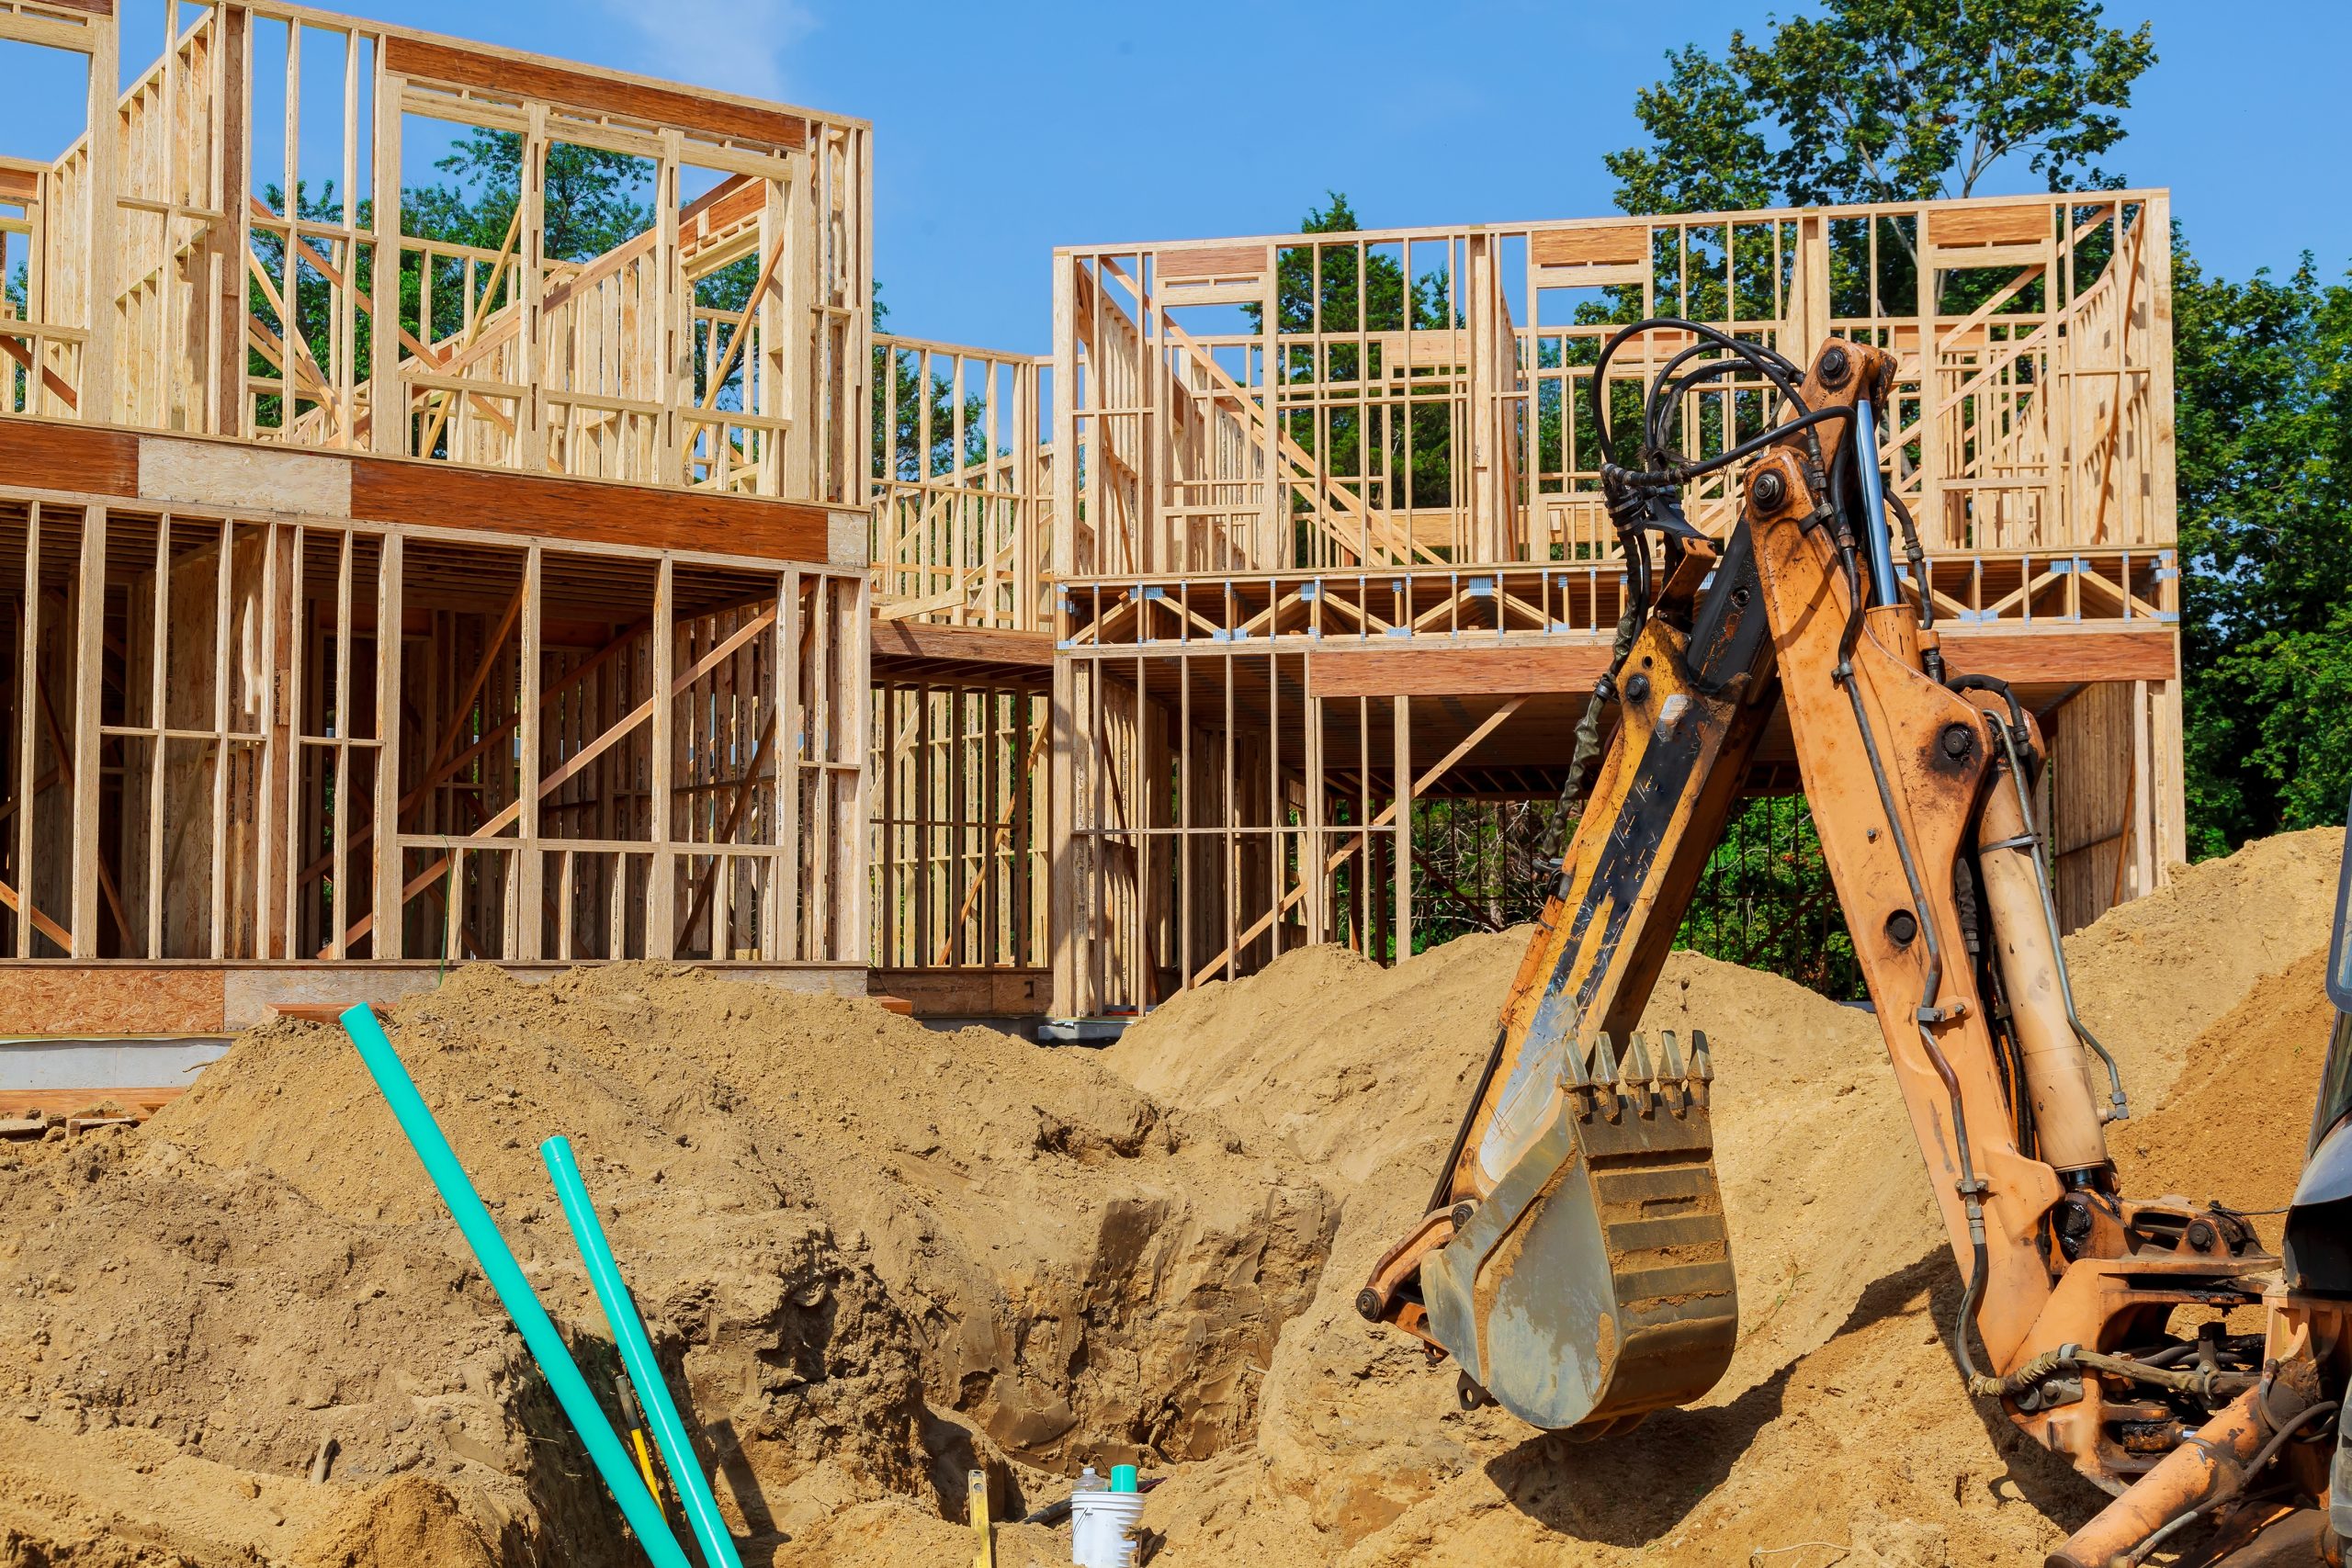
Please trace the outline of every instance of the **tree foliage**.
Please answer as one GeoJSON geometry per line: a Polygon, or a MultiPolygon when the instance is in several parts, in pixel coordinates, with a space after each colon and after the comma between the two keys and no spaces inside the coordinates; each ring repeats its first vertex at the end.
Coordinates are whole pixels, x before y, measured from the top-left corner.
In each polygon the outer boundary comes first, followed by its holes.
{"type": "Polygon", "coordinates": [[[2133,83],[2156,59],[2148,25],[2128,32],[2104,25],[2098,0],[1824,0],[1819,13],[1771,20],[1760,39],[1736,30],[1722,58],[1693,45],[1668,55],[1669,74],[1636,96],[1635,111],[1648,141],[1605,156],[1623,209],[1648,213],[1969,197],[1994,170],[2017,161],[2056,191],[2116,184],[2098,162],[2121,141],[2133,83]]]}
{"type": "Polygon", "coordinates": [[[2232,283],[2206,273],[2177,242],[2174,293],[2177,399],[2177,434],[2188,824],[2193,855],[2222,853],[2252,836],[2341,821],[2352,783],[2352,277],[2324,282],[2308,254],[2291,275],[2232,283]]]}
{"type": "MultiPolygon", "coordinates": [[[[1444,506],[1452,500],[1453,407],[1445,389],[1429,376],[1419,389],[1408,367],[1394,365],[1381,343],[1306,342],[1309,333],[1351,334],[1437,330],[1461,324],[1461,312],[1442,269],[1410,279],[1394,247],[1367,248],[1344,240],[1363,227],[1345,193],[1328,191],[1326,204],[1307,209],[1298,232],[1334,240],[1285,246],[1277,259],[1274,296],[1276,345],[1272,377],[1281,410],[1281,389],[1376,384],[1367,406],[1360,410],[1341,400],[1280,412],[1283,431],[1333,477],[1364,480],[1366,500],[1375,507],[1444,506]],[[1406,403],[1388,401],[1401,383],[1406,403]]],[[[1252,303],[1240,308],[1251,333],[1264,331],[1263,308],[1252,303]]]]}

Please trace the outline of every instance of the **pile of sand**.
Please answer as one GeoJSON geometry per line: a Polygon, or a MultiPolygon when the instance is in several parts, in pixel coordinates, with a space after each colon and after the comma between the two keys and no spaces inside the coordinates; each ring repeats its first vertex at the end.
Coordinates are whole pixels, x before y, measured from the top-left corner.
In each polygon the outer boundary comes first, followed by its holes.
{"type": "MultiPolygon", "coordinates": [[[[1722,1563],[1811,1541],[1768,1562],[1926,1565],[2033,1560],[2097,1508],[2097,1493],[1962,1393],[1945,1348],[1961,1288],[1872,1017],[1778,980],[1680,953],[1669,959],[1645,1026],[1707,1029],[1716,1066],[1717,1161],[1741,1283],[1742,1338],[1729,1372],[1701,1407],[1657,1416],[1630,1437],[1588,1447],[1533,1433],[1499,1411],[1458,1412],[1451,1365],[1434,1368],[1397,1333],[1366,1331],[1351,1301],[1372,1260],[1419,1214],[1525,941],[1517,933],[1463,940],[1388,972],[1328,949],[1293,953],[1254,978],[1191,994],[1156,1013],[1107,1055],[1113,1067],[1157,1096],[1290,1142],[1342,1201],[1340,1225],[1315,1305],[1285,1329],[1267,1383],[1258,1450],[1194,1469],[1155,1496],[1146,1517],[1170,1538],[1163,1564],[1722,1563]]],[[[2276,839],[2177,874],[2173,889],[2114,912],[2068,941],[2082,1011],[2122,1061],[2137,1111],[2113,1137],[2131,1190],[2222,1196],[2246,1208],[2283,1203],[2300,1157],[2327,1024],[2319,975],[2343,835],[2326,830],[2276,839]]]]}
{"type": "MultiPolygon", "coordinates": [[[[988,1030],[944,1035],[859,1003],[630,965],[525,987],[492,970],[468,970],[396,1015],[393,1039],[545,1301],[602,1384],[615,1363],[536,1147],[550,1133],[570,1136],[663,1356],[677,1370],[730,1510],[765,1541],[865,1501],[911,1497],[933,1517],[961,1510],[965,1468],[991,1459],[1019,1490],[1084,1451],[1160,1465],[1209,1457],[1254,1431],[1258,1380],[1281,1325],[1312,1292],[1332,1225],[1329,1197],[1292,1158],[1235,1150],[1220,1124],[1154,1104],[1080,1055],[1051,1055],[988,1030]]],[[[291,1021],[256,1032],[146,1128],[1,1158],[0,1342],[34,1348],[0,1371],[0,1404],[26,1420],[0,1437],[0,1518],[69,1487],[17,1452],[103,1437],[141,1465],[194,1459],[275,1478],[300,1477],[330,1436],[337,1491],[402,1478],[445,1485],[494,1561],[631,1562],[569,1432],[341,1032],[291,1021]]],[[[149,1509],[143,1483],[119,1503],[94,1490],[41,1507],[65,1519],[129,1506],[125,1525],[204,1562],[216,1543],[165,1508],[149,1509]]],[[[352,1526],[297,1511],[264,1538],[300,1561],[334,1562],[352,1526]]]]}
{"type": "MultiPolygon", "coordinates": [[[[1351,1299],[1372,1258],[1419,1215],[1525,939],[1470,937],[1387,971],[1330,948],[1293,953],[1258,976],[1182,996],[1104,1053],[1043,1052],[987,1032],[936,1034],[871,1007],[635,965],[532,986],[470,970],[397,1014],[393,1036],[548,1304],[600,1384],[614,1363],[535,1146],[552,1132],[570,1136],[739,1529],[759,1564],[964,1562],[961,1472],[989,1463],[1015,1508],[1053,1495],[1077,1461],[1136,1459],[1169,1480],[1147,1508],[1160,1566],[1669,1563],[1917,1568],[2033,1558],[2098,1506],[2098,1494],[1962,1393],[1945,1348],[1960,1287],[1872,1017],[1778,980],[1683,953],[1668,963],[1645,1025],[1708,1032],[1716,1065],[1718,1159],[1741,1284],[1742,1338],[1728,1376],[1703,1404],[1589,1448],[1455,1405],[1453,1370],[1354,1317],[1351,1299]]],[[[526,1357],[339,1032],[292,1022],[254,1032],[147,1127],[0,1155],[0,1342],[27,1349],[0,1363],[0,1566],[287,1562],[318,1568],[638,1562],[526,1357]],[[302,1479],[326,1437],[340,1445],[327,1485],[302,1479]]],[[[2131,1186],[2266,1208],[2282,1201],[2300,1156],[2326,1017],[2316,973],[2341,836],[2313,832],[2251,846],[2069,940],[2084,1012],[2126,1065],[2136,1113],[2113,1137],[2131,1186]]],[[[1067,1562],[1067,1532],[1013,1527],[999,1538],[1008,1565],[1067,1562]]]]}

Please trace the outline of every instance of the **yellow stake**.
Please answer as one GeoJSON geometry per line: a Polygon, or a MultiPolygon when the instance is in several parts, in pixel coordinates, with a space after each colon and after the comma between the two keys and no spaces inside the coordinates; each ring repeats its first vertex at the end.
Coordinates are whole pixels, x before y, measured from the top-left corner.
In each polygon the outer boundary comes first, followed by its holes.
{"type": "Polygon", "coordinates": [[[657,1507],[666,1520],[666,1511],[645,1433],[641,1428],[632,1427],[629,1433],[638,1463],[657,1507]]]}
{"type": "Polygon", "coordinates": [[[989,1500],[988,1478],[984,1470],[975,1469],[967,1472],[967,1513],[972,1524],[978,1545],[975,1568],[996,1568],[989,1500]]]}

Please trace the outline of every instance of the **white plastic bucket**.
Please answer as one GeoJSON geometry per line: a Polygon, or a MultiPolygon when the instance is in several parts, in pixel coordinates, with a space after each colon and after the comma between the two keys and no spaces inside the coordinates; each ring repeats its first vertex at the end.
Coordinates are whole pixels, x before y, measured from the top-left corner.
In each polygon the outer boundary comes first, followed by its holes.
{"type": "Polygon", "coordinates": [[[1072,1562],[1079,1568],[1134,1568],[1138,1548],[1134,1537],[1145,1500],[1139,1493],[1086,1492],[1072,1494],[1072,1562]]]}

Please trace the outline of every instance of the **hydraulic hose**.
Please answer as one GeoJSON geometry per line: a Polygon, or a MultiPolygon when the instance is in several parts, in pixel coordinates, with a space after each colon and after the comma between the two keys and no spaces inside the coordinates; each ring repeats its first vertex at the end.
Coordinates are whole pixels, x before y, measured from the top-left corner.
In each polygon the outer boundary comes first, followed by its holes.
{"type": "Polygon", "coordinates": [[[2036,1357],[2002,1377],[1971,1375],[1969,1392],[1980,1397],[2011,1397],[2057,1373],[2084,1371],[2106,1373],[2199,1398],[2210,1404],[2256,1385],[2260,1380],[2253,1374],[2206,1369],[2182,1371],[2146,1360],[2088,1350],[2071,1344],[2036,1357]]]}
{"type": "MultiPolygon", "coordinates": [[[[1943,960],[1933,919],[1928,917],[1924,889],[1849,659],[1842,658],[1835,675],[1848,694],[1859,732],[1905,876],[1926,953],[1926,969],[1915,1023],[1924,1049],[1949,1098],[1960,1172],[1958,1188],[1963,1198],[1973,1257],[1970,1279],[1953,1330],[1952,1349],[1961,1372],[1973,1389],[1979,1378],[1967,1342],[1982,1293],[1989,1259],[1982,1199],[1985,1185],[1975,1175],[1961,1085],[1930,1027],[1946,1016],[1934,1000],[1939,994],[1943,960]]],[[[1847,550],[1849,581],[1851,551],[1847,550]]]]}

